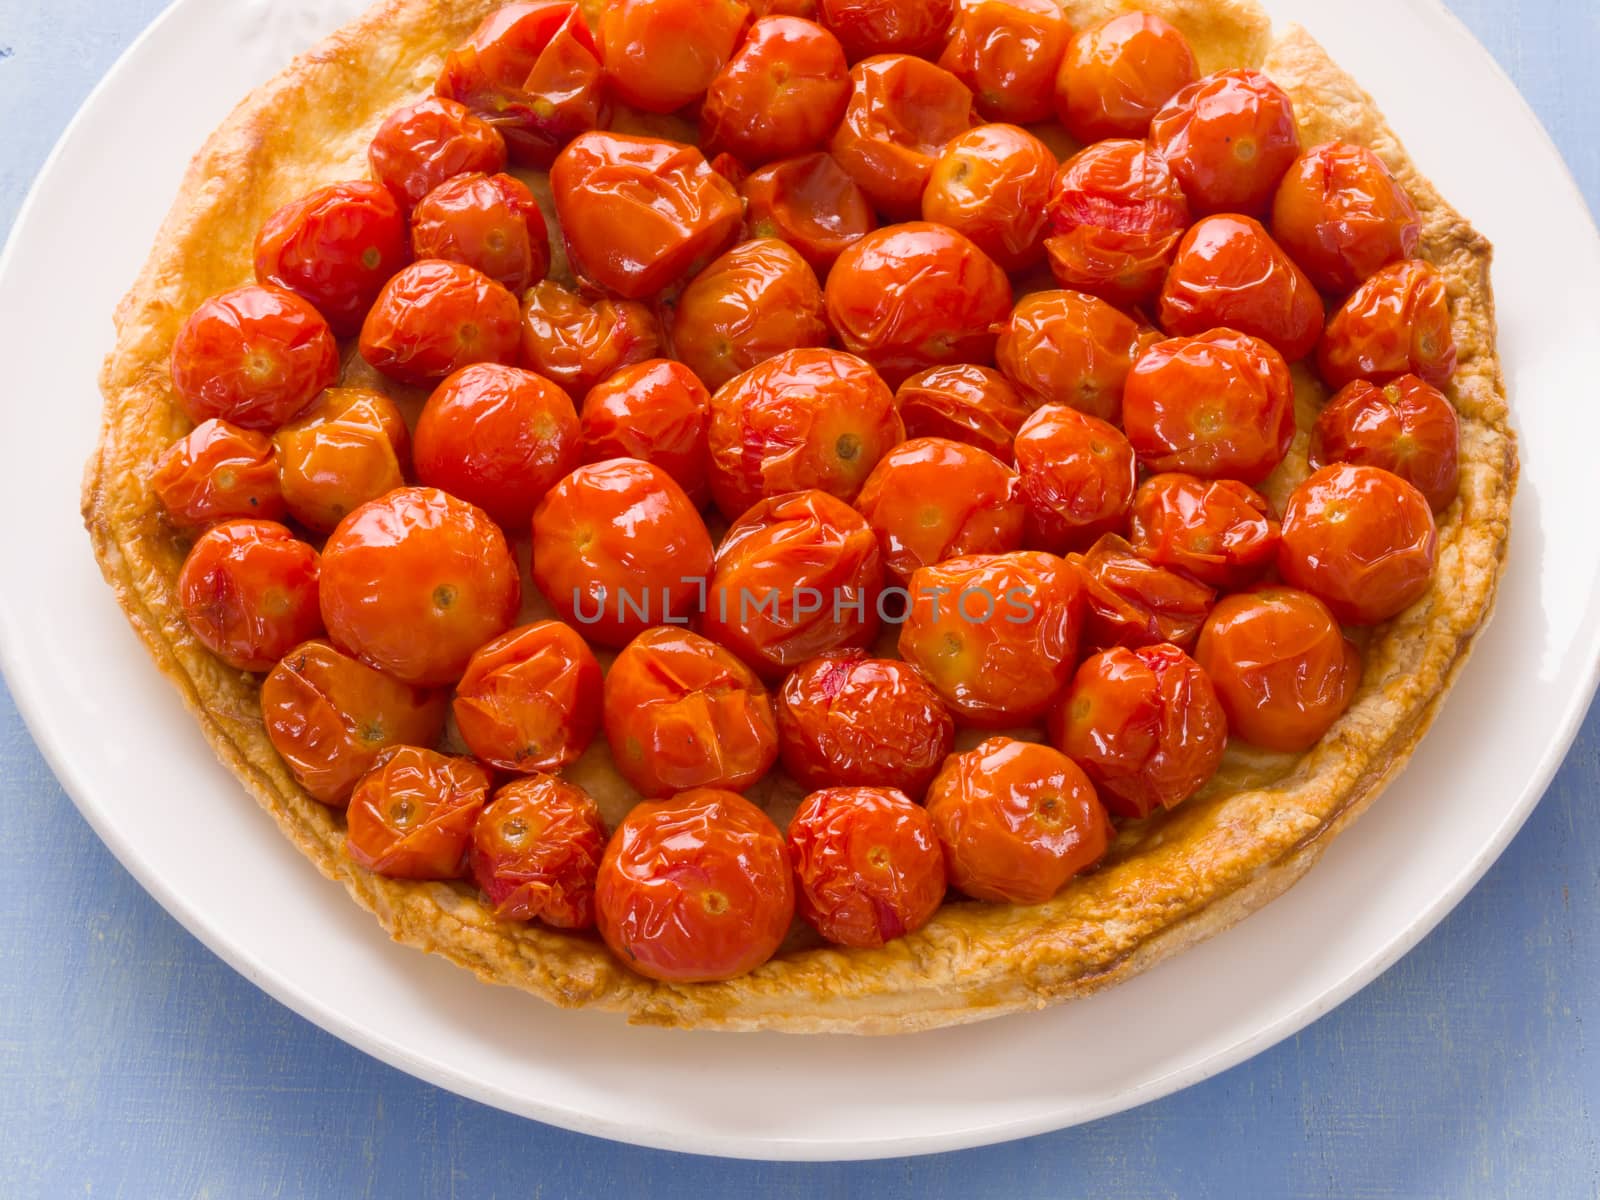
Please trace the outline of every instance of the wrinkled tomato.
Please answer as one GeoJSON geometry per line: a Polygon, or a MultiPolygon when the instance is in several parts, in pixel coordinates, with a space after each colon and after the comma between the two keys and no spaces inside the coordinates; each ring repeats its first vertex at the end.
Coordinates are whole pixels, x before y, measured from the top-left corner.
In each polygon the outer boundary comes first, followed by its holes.
{"type": "Polygon", "coordinates": [[[319,532],[330,532],[349,511],[402,485],[410,453],[410,434],[397,404],[382,392],[361,388],[330,388],[298,419],[280,428],[274,437],[282,495],[289,512],[306,527],[319,532]]]}
{"type": "Polygon", "coordinates": [[[1414,375],[1405,375],[1381,387],[1361,380],[1347,385],[1322,409],[1312,431],[1308,455],[1313,470],[1338,461],[1383,468],[1418,488],[1436,513],[1447,509],[1459,491],[1459,422],[1453,406],[1441,392],[1414,375]]]}
{"type": "Polygon", "coordinates": [[[599,30],[606,84],[612,93],[634,107],[653,113],[671,113],[701,96],[733,56],[747,28],[750,12],[743,0],[609,0],[600,11],[599,30]]]}
{"type": "Polygon", "coordinates": [[[840,252],[877,226],[876,218],[864,193],[829,153],[815,153],[777,162],[751,173],[740,186],[746,205],[746,231],[749,237],[777,237],[795,247],[821,279],[826,277],[840,252]]]}
{"type": "Polygon", "coordinates": [[[1116,646],[1138,647],[1168,642],[1186,650],[1192,645],[1216,598],[1215,591],[1203,584],[1141,558],[1123,537],[1107,533],[1084,554],[1070,556],[1069,560],[1079,573],[1087,600],[1083,644],[1096,650],[1116,646]]]}
{"type": "Polygon", "coordinates": [[[1137,469],[1132,446],[1115,426],[1065,405],[1052,404],[1039,408],[1019,430],[1014,446],[1027,518],[1028,545],[1059,555],[1091,545],[1102,534],[1126,529],[1137,469]]]}
{"type": "Polygon", "coordinates": [[[473,267],[518,295],[545,276],[550,266],[549,236],[543,213],[529,188],[511,175],[475,173],[451,178],[424,197],[413,212],[411,227],[412,250],[418,259],[446,259],[473,267]]]}
{"type": "Polygon", "coordinates": [[[558,770],[576,761],[593,739],[601,720],[602,674],[598,661],[580,633],[561,621],[547,620],[517,627],[475,650],[456,686],[452,709],[457,728],[473,755],[486,764],[501,770],[523,773],[558,770]]]}
{"type": "Polygon", "coordinates": [[[1030,294],[1019,301],[997,333],[996,362],[1030,405],[1062,404],[1107,421],[1118,420],[1126,381],[1145,340],[1137,323],[1105,301],[1083,293],[1057,290],[1030,294]]]}
{"type": "Polygon", "coordinates": [[[948,143],[935,161],[922,201],[921,212],[924,220],[946,225],[967,237],[1005,271],[1021,271],[1043,260],[1047,205],[1053,194],[1053,183],[1058,164],[1051,150],[1036,137],[1015,125],[985,124],[959,134],[948,143]]]}
{"type": "Polygon", "coordinates": [[[907,379],[896,392],[896,401],[909,438],[940,437],[974,446],[1007,463],[1013,460],[1012,441],[1030,411],[1007,378],[994,369],[971,364],[953,364],[928,369],[907,379]]]}
{"type": "Polygon", "coordinates": [[[1281,88],[1259,70],[1237,68],[1204,77],[1181,90],[1154,117],[1149,130],[1150,143],[1168,160],[1196,213],[1233,212],[1256,216],[1267,210],[1284,175],[1298,157],[1301,147],[1292,101],[1281,88]]]}
{"type": "Polygon", "coordinates": [[[1257,580],[1275,560],[1280,534],[1279,524],[1272,516],[1267,499],[1248,486],[1232,479],[1208,480],[1177,472],[1152,476],[1139,487],[1133,502],[1131,543],[1138,554],[1155,565],[1170,568],[1219,590],[1238,590],[1257,580]]]}
{"type": "Polygon", "coordinates": [[[404,383],[423,385],[435,382],[470,364],[484,362],[510,363],[517,360],[521,338],[521,312],[517,300],[505,287],[469,266],[437,259],[416,262],[389,279],[367,317],[360,333],[360,355],[378,371],[404,383]]]}
{"type": "Polygon", "coordinates": [[[566,390],[577,398],[621,368],[653,359],[662,352],[664,339],[655,316],[647,306],[633,301],[599,300],[591,304],[564,287],[547,280],[535,285],[524,297],[522,351],[526,364],[566,390]]]}
{"type": "Polygon", "coordinates": [[[1274,236],[1323,292],[1347,294],[1386,265],[1414,257],[1420,238],[1420,216],[1410,197],[1373,150],[1334,141],[1311,149],[1294,163],[1282,181],[1274,199],[1272,221],[1274,236]]]}
{"type": "Polygon", "coordinates": [[[449,880],[464,875],[474,825],[488,797],[490,778],[486,770],[468,758],[443,755],[429,749],[403,745],[385,752],[356,786],[347,809],[347,852],[356,863],[386,877],[423,880],[449,880]]]}
{"type": "Polygon", "coordinates": [[[1408,373],[1417,376],[1438,389],[1448,387],[1459,357],[1453,333],[1450,303],[1443,279],[1433,267],[1421,260],[1408,260],[1381,269],[1359,287],[1329,321],[1318,354],[1319,373],[1330,388],[1339,389],[1360,378],[1382,385],[1408,373]]]}
{"type": "Polygon", "coordinates": [[[622,369],[587,391],[580,412],[583,461],[598,462],[613,458],[635,458],[653,464],[672,477],[698,508],[710,497],[707,479],[709,451],[710,395],[704,385],[685,365],[665,359],[654,359],[622,369]]]}
{"type": "Polygon", "coordinates": [[[470,872],[500,920],[539,921],[559,929],[585,929],[594,927],[594,891],[607,837],[597,804],[582,788],[548,774],[538,774],[503,785],[475,820],[469,857],[470,872]]]}
{"type": "Polygon", "coordinates": [[[318,612],[319,556],[315,550],[278,522],[244,518],[216,525],[198,538],[184,560],[177,579],[178,600],[188,628],[204,646],[229,666],[246,671],[268,671],[295,646],[322,633],[322,619],[318,612]]]}
{"type": "Polygon", "coordinates": [[[739,50],[710,84],[700,116],[701,143],[713,152],[730,152],[742,163],[754,166],[816,150],[825,144],[842,117],[850,92],[848,65],[839,42],[830,32],[813,22],[790,16],[771,16],[756,20],[739,50]]]}
{"type": "Polygon", "coordinates": [[[852,62],[874,55],[899,54],[936,58],[945,44],[956,10],[957,0],[820,0],[821,20],[836,34],[852,62]]]}
{"type": "Polygon", "coordinates": [[[1056,106],[1063,124],[1076,139],[1087,144],[1110,138],[1144,138],[1150,130],[1152,119],[1175,95],[1198,80],[1198,70],[1192,49],[1183,34],[1158,15],[1126,12],[1075,33],[1065,51],[1055,82],[1056,106]]]}
{"type": "Polygon", "coordinates": [[[243,429],[214,418],[195,427],[190,433],[169,445],[156,462],[149,482],[174,525],[184,528],[200,527],[230,518],[253,517],[269,520],[281,519],[286,510],[280,486],[276,454],[272,441],[265,434],[243,429]]]}
{"type": "Polygon", "coordinates": [[[987,120],[1026,124],[1044,122],[1055,113],[1052,92],[1058,66],[1071,33],[1056,0],[965,0],[959,6],[949,40],[938,62],[972,91],[977,108],[987,120]]]}
{"type": "Polygon", "coordinates": [[[431,97],[396,111],[383,122],[369,147],[368,158],[373,177],[387,188],[404,209],[409,210],[437,186],[456,175],[473,172],[492,174],[503,170],[507,162],[507,144],[494,127],[453,99],[431,97]]]}

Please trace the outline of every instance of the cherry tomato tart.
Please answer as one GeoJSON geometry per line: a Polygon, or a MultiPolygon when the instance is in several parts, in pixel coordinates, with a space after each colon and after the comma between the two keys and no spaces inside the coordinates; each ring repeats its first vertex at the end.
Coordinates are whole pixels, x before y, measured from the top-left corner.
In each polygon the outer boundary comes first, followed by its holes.
{"type": "Polygon", "coordinates": [[[709,496],[708,482],[710,394],[698,377],[683,364],[665,359],[654,359],[624,368],[587,391],[579,414],[583,458],[588,463],[614,458],[634,458],[651,463],[671,476],[699,508],[709,496]]]}
{"type": "Polygon", "coordinates": [[[1087,143],[1116,138],[1143,138],[1150,130],[1152,119],[1175,95],[1198,80],[1198,70],[1192,48],[1181,32],[1157,15],[1133,12],[1116,16],[1077,32],[1065,49],[1055,81],[1056,108],[1064,125],[1077,140],[1087,143]]]}
{"type": "Polygon", "coordinates": [[[445,259],[471,266],[517,295],[544,277],[550,266],[549,236],[543,213],[529,188],[510,174],[473,174],[451,177],[425,196],[413,212],[410,229],[412,250],[417,259],[445,259]]]}
{"type": "Polygon", "coordinates": [[[599,29],[606,84],[612,93],[637,108],[654,113],[671,113],[703,95],[730,59],[744,36],[750,13],[743,0],[611,0],[600,10],[599,29]]]}
{"type": "Polygon", "coordinates": [[[274,437],[282,497],[291,515],[307,528],[323,533],[331,531],[345,515],[360,505],[403,485],[410,454],[410,434],[397,404],[384,393],[366,388],[329,388],[300,417],[279,429],[274,437]]]}
{"type": "Polygon", "coordinates": [[[169,445],[157,461],[149,481],[172,523],[181,528],[198,528],[231,518],[254,517],[269,520],[278,520],[286,513],[273,441],[265,435],[212,418],[195,427],[190,433],[169,445]]]}
{"type": "Polygon", "coordinates": [[[1085,553],[1068,558],[1081,577],[1085,598],[1084,645],[1096,649],[1118,646],[1138,647],[1169,642],[1186,649],[1191,647],[1215,600],[1216,592],[1202,583],[1143,559],[1123,537],[1106,533],[1085,553]]]}
{"type": "Polygon", "coordinates": [[[753,238],[777,237],[795,247],[821,279],[826,277],[839,253],[877,226],[876,217],[864,192],[829,153],[816,153],[783,160],[750,173],[740,186],[746,209],[746,233],[753,238]]]}
{"type": "Polygon", "coordinates": [[[701,142],[711,150],[730,152],[741,162],[752,166],[809,152],[825,145],[842,117],[850,92],[848,67],[842,47],[832,33],[813,22],[795,16],[766,16],[753,23],[742,45],[720,73],[710,82],[700,116],[701,142]]]}
{"type": "Polygon", "coordinates": [[[205,647],[230,666],[245,671],[267,671],[293,647],[323,632],[319,608],[319,555],[282,524],[266,520],[240,519],[216,525],[198,538],[185,559],[177,578],[178,601],[190,630],[205,647]]]}
{"type": "Polygon", "coordinates": [[[430,97],[392,113],[379,128],[369,148],[368,159],[373,178],[385,186],[407,212],[449,177],[472,172],[491,174],[504,170],[508,155],[506,143],[496,128],[453,99],[430,97]]]}
{"type": "Polygon", "coordinates": [[[937,158],[922,198],[923,220],[945,225],[967,237],[1004,270],[1017,273],[1043,260],[1047,205],[1053,194],[1053,184],[1058,165],[1053,153],[1038,137],[1014,125],[986,123],[954,137],[937,158]]]}
{"type": "Polygon", "coordinates": [[[998,365],[1032,407],[1049,404],[1067,405],[1108,422],[1119,419],[1125,383],[1145,340],[1137,323],[1105,301],[1076,291],[1047,291],[1030,294],[1019,301],[999,330],[995,355],[998,365]]]}
{"type": "Polygon", "coordinates": [[[1026,125],[1048,120],[1054,113],[1053,92],[1055,76],[1071,32],[1056,0],[962,0],[939,64],[969,88],[979,111],[987,120],[1026,125]]]}
{"type": "Polygon", "coordinates": [[[1102,534],[1126,529],[1136,476],[1135,455],[1127,439],[1113,425],[1065,405],[1047,405],[1037,410],[1020,429],[1014,445],[1029,546],[1059,554],[1089,546],[1102,534]]]}
{"type": "Polygon", "coordinates": [[[597,804],[582,788],[547,774],[536,774],[502,786],[475,819],[468,859],[471,873],[498,919],[514,921],[539,921],[558,929],[586,929],[594,927],[594,893],[607,836],[597,804]]]}
{"type": "Polygon", "coordinates": [[[1148,134],[1152,145],[1169,162],[1196,213],[1234,212],[1249,215],[1263,214],[1271,204],[1279,184],[1302,150],[1293,105],[1287,94],[1263,73],[1244,67],[1207,76],[1183,88],[1153,117],[1148,134]]]}
{"type": "Polygon", "coordinates": [[[1414,257],[1420,240],[1420,216],[1410,197],[1373,150],[1334,141],[1316,147],[1299,157],[1283,178],[1273,200],[1272,225],[1276,238],[1323,293],[1347,294],[1385,266],[1414,257]]]}
{"type": "Polygon", "coordinates": [[[1382,387],[1360,380],[1346,386],[1323,408],[1312,430],[1308,457],[1313,470],[1339,461],[1382,468],[1395,474],[1420,490],[1436,513],[1446,510],[1455,499],[1459,489],[1459,422],[1454,408],[1444,394],[1414,375],[1404,375],[1382,387]]]}
{"type": "Polygon", "coordinates": [[[455,689],[452,711],[458,731],[476,759],[500,770],[522,773],[558,770],[576,761],[592,740],[601,722],[602,676],[598,661],[578,631],[560,621],[546,620],[515,628],[474,651],[455,689]]]}
{"type": "Polygon", "coordinates": [[[563,286],[547,280],[532,287],[523,300],[522,352],[526,365],[563,387],[570,395],[580,398],[590,389],[624,367],[648,361],[661,354],[664,339],[657,320],[649,308],[638,302],[601,299],[591,304],[563,286]]]}
{"type": "Polygon", "coordinates": [[[486,770],[471,760],[413,746],[400,746],[385,752],[355,787],[347,811],[347,851],[354,862],[381,875],[400,879],[447,880],[459,878],[465,873],[474,825],[487,799],[491,780],[486,770]]]}
{"type": "Polygon", "coordinates": [[[438,259],[417,261],[388,280],[362,326],[359,343],[361,356],[379,372],[405,384],[426,385],[442,379],[465,366],[482,362],[510,363],[517,360],[521,341],[521,310],[515,297],[499,283],[470,266],[438,259]]]}
{"type": "Polygon", "coordinates": [[[1329,387],[1339,389],[1359,379],[1383,385],[1409,373],[1440,389],[1449,386],[1459,357],[1453,334],[1450,304],[1443,280],[1432,266],[1419,260],[1409,260],[1383,268],[1365,281],[1330,319],[1318,351],[1318,370],[1329,387]]]}
{"type": "Polygon", "coordinates": [[[1208,480],[1179,472],[1158,474],[1145,480],[1134,496],[1130,539],[1135,552],[1150,563],[1175,570],[1211,587],[1226,591],[1237,591],[1256,581],[1275,562],[1281,530],[1265,497],[1243,483],[1230,479],[1208,480]]]}
{"type": "Polygon", "coordinates": [[[1007,378],[994,369],[972,364],[952,364],[928,369],[908,378],[896,392],[896,401],[908,438],[935,437],[961,442],[986,451],[1005,463],[1012,460],[1012,441],[1029,414],[1029,408],[1007,378]]]}

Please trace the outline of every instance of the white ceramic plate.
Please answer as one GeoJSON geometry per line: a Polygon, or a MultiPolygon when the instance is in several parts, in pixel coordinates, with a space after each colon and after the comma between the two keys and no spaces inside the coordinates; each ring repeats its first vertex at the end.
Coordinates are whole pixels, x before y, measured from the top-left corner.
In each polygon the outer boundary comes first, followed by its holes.
{"type": "Polygon", "coordinates": [[[1431,929],[1489,866],[1522,823],[1560,762],[1594,689],[1600,642],[1592,460],[1600,419],[1592,394],[1600,367],[1600,240],[1549,138],[1492,60],[1440,6],[1427,0],[1287,0],[1269,5],[1281,19],[1300,19],[1372,91],[1444,193],[1496,243],[1502,342],[1524,463],[1512,556],[1496,619],[1433,730],[1402,777],[1296,889],[1232,931],[1110,992],[1039,1014],[895,1040],[689,1034],[629,1028],[610,1016],[559,1011],[389,942],[375,923],[311,868],[221,766],[131,633],[96,570],[77,516],[79,476],[100,419],[95,372],[111,341],[110,312],[139,268],[191,154],[247,88],[357,11],[362,0],[179,0],[120,61],[80,113],[39,179],[0,264],[0,359],[8,368],[5,438],[0,441],[1,650],[11,687],[34,735],[90,823],[134,875],[179,920],[248,978],[325,1029],[408,1072],[504,1109],[582,1131],[648,1145],[723,1155],[805,1159],[870,1157],[955,1149],[1063,1127],[1154,1099],[1220,1071],[1290,1035],[1370,981],[1431,929]],[[1412,47],[1429,47],[1422,74],[1412,47]]]}

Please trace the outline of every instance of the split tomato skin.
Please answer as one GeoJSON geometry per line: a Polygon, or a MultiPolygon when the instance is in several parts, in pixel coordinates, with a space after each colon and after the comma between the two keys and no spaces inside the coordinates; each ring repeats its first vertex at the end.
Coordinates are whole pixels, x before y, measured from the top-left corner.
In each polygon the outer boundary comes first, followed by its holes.
{"type": "Polygon", "coordinates": [[[330,532],[349,511],[404,484],[404,477],[410,458],[410,434],[397,404],[384,393],[366,388],[329,388],[297,419],[280,428],[274,436],[281,491],[289,512],[306,528],[322,533],[330,532]]]}
{"type": "Polygon", "coordinates": [[[1346,386],[1326,404],[1313,427],[1308,455],[1313,470],[1339,461],[1386,469],[1421,490],[1436,514],[1452,505],[1459,491],[1459,421],[1454,408],[1442,392],[1414,375],[1406,375],[1382,386],[1359,380],[1346,386]]]}
{"type": "Polygon", "coordinates": [[[613,94],[634,107],[650,113],[672,113],[702,96],[735,54],[746,33],[751,10],[742,0],[614,0],[604,6],[598,21],[606,86],[613,94]]]}
{"type": "Polygon", "coordinates": [[[511,175],[476,173],[452,177],[427,194],[414,210],[411,223],[411,248],[417,259],[446,259],[473,267],[517,295],[546,276],[550,263],[549,233],[543,214],[530,188],[511,175]]]}
{"type": "Polygon", "coordinates": [[[848,246],[877,227],[877,218],[864,192],[829,153],[819,152],[774,162],[749,174],[740,185],[746,208],[745,235],[758,238],[776,237],[792,245],[824,281],[837,258],[848,246]]]}
{"type": "Polygon", "coordinates": [[[373,178],[387,188],[404,211],[408,212],[432,190],[454,176],[467,173],[495,174],[505,169],[508,156],[506,143],[496,128],[457,101],[441,97],[431,97],[397,110],[384,120],[369,148],[368,159],[373,178]]]}
{"type": "Polygon", "coordinates": [[[1143,559],[1123,537],[1109,533],[1102,536],[1085,554],[1068,556],[1082,583],[1085,597],[1084,645],[1097,651],[1115,646],[1140,647],[1170,642],[1185,650],[1191,647],[1216,599],[1215,590],[1193,579],[1143,559]]]}
{"type": "Polygon", "coordinates": [[[563,286],[545,279],[529,290],[523,300],[522,356],[526,365],[552,381],[576,399],[623,368],[657,358],[662,352],[665,339],[652,309],[639,302],[602,299],[590,303],[563,286]]]}
{"type": "Polygon", "coordinates": [[[979,111],[987,120],[1024,125],[1050,120],[1054,112],[1053,89],[1056,72],[1071,33],[1059,6],[1052,0],[964,0],[957,9],[951,35],[937,63],[969,88],[979,111]]]}
{"type": "Polygon", "coordinates": [[[874,55],[898,54],[937,58],[944,46],[956,14],[957,0],[819,0],[821,20],[838,37],[852,63],[874,55]]]}
{"type": "Polygon", "coordinates": [[[521,310],[515,297],[500,284],[470,266],[438,259],[418,260],[391,278],[384,286],[361,328],[359,347],[362,357],[379,372],[405,384],[430,385],[469,365],[482,362],[513,363],[518,359],[521,339],[521,310]]]}
{"type": "Polygon", "coordinates": [[[1174,570],[1221,591],[1237,591],[1257,581],[1275,562],[1281,531],[1265,497],[1236,479],[1207,480],[1177,471],[1151,476],[1139,488],[1133,500],[1131,544],[1138,555],[1153,564],[1174,570]]]}
{"type": "Polygon", "coordinates": [[[506,784],[497,790],[474,822],[468,859],[470,871],[497,918],[509,921],[538,921],[558,929],[589,929],[595,927],[594,891],[608,835],[596,802],[578,786],[541,772],[506,784]]]}
{"type": "Polygon", "coordinates": [[[1246,68],[1224,71],[1201,78],[1173,96],[1153,118],[1148,135],[1152,144],[1170,164],[1197,215],[1230,212],[1253,216],[1265,214],[1283,177],[1300,154],[1301,145],[1292,101],[1280,87],[1260,71],[1246,68]]]}
{"type": "Polygon", "coordinates": [[[1415,257],[1422,225],[1414,202],[1377,155],[1368,148],[1333,141],[1309,150],[1291,166],[1275,194],[1271,222],[1275,237],[1323,293],[1345,295],[1387,265],[1415,257]]]}
{"type": "Polygon", "coordinates": [[[203,422],[167,447],[156,461],[149,483],[164,507],[169,521],[178,528],[200,528],[224,520],[247,517],[278,521],[286,512],[273,441],[265,435],[213,418],[203,422]]]}
{"type": "Polygon", "coordinates": [[[1010,381],[997,370],[973,364],[951,364],[927,369],[907,379],[896,392],[895,398],[908,438],[937,437],[959,442],[984,450],[1004,463],[1013,461],[1012,443],[1030,411],[1010,381]]]}
{"type": "Polygon", "coordinates": [[[1067,405],[1101,420],[1115,422],[1119,417],[1126,380],[1147,339],[1135,321],[1102,299],[1079,292],[1054,290],[1034,293],[1021,298],[999,328],[995,356],[1000,368],[1030,406],[1067,405]]]}
{"type": "Polygon", "coordinates": [[[1052,151],[1034,135],[1015,125],[986,123],[952,138],[937,158],[922,197],[922,219],[946,226],[965,236],[1008,273],[1022,271],[1043,260],[1047,209],[1058,164],[1052,151]]]}
{"type": "Polygon", "coordinates": [[[187,626],[203,646],[231,667],[250,672],[266,672],[291,649],[323,632],[319,608],[319,556],[315,550],[278,522],[254,519],[239,519],[217,524],[198,538],[184,560],[177,579],[178,598],[187,626]]]}
{"type": "Polygon", "coordinates": [[[832,33],[812,21],[781,15],[756,19],[739,49],[710,83],[700,115],[701,143],[711,151],[732,153],[742,164],[754,166],[815,151],[825,145],[842,116],[850,93],[848,67],[842,47],[832,33]]]}
{"type": "Polygon", "coordinates": [[[464,875],[474,826],[488,798],[491,777],[483,767],[467,758],[445,755],[429,749],[404,745],[386,751],[356,786],[347,809],[346,853],[359,865],[389,878],[420,880],[450,880],[464,875]]]}
{"type": "Polygon", "coordinates": [[[1060,554],[1088,547],[1102,534],[1126,529],[1136,478],[1135,454],[1126,437],[1113,425],[1065,405],[1052,404],[1036,410],[1016,436],[1015,452],[1026,516],[1027,542],[1033,548],[1060,554]]]}
{"type": "Polygon", "coordinates": [[[1359,379],[1382,385],[1410,373],[1441,390],[1449,386],[1458,360],[1449,299],[1443,279],[1433,267],[1422,260],[1408,260],[1385,267],[1366,280],[1330,319],[1318,350],[1318,371],[1330,388],[1340,389],[1359,379]]]}
{"type": "Polygon", "coordinates": [[[580,633],[561,621],[545,620],[515,628],[483,645],[472,654],[455,689],[452,711],[460,735],[478,760],[499,770],[520,773],[556,771],[577,761],[592,740],[601,722],[602,674],[598,661],[580,633]]]}
{"type": "Polygon", "coordinates": [[[1056,108],[1064,125],[1074,138],[1086,144],[1113,138],[1145,138],[1153,118],[1174,96],[1197,81],[1198,70],[1192,49],[1182,33],[1157,15],[1127,12],[1077,32],[1066,47],[1055,82],[1056,108]]]}
{"type": "Polygon", "coordinates": [[[683,489],[697,509],[703,507],[709,497],[708,481],[710,394],[698,377],[683,364],[666,359],[652,359],[622,369],[587,391],[580,413],[583,461],[598,462],[614,458],[633,458],[648,462],[666,472],[683,489]]]}

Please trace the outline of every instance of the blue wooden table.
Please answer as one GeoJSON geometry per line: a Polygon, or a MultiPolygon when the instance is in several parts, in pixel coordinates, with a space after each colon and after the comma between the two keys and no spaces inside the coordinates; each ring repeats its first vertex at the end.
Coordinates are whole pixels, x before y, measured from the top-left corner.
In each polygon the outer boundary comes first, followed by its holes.
{"type": "MultiPolygon", "coordinates": [[[[1528,826],[1477,889],[1420,947],[1360,995],[1292,1040],[1220,1077],[1164,1101],[1085,1127],[989,1149],[915,1160],[817,1166],[727,1163],[627,1148],[523,1121],[447,1094],[364,1057],[276,1004],[212,956],[148,898],[87,829],[39,756],[5,693],[0,690],[0,784],[5,824],[0,843],[0,1197],[444,1197],[828,1196],[1165,1197],[1534,1197],[1551,1200],[1600,1196],[1600,708],[1528,826]]],[[[0,0],[0,236],[8,230],[28,184],[81,99],[164,0],[0,0]]],[[[1451,0],[1454,7],[1513,75],[1561,146],[1592,206],[1600,199],[1600,6],[1593,0],[1451,0]]],[[[42,401],[8,394],[8,405],[42,401]]]]}

